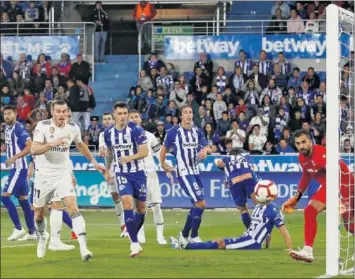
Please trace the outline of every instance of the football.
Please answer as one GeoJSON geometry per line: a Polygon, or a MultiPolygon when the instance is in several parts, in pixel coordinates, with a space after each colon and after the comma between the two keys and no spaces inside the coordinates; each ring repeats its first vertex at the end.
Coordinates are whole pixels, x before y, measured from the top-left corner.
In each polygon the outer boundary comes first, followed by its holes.
{"type": "Polygon", "coordinates": [[[276,199],[278,192],[278,188],[276,184],[272,181],[268,180],[260,180],[256,185],[254,190],[256,197],[256,198],[259,202],[264,203],[276,199]]]}

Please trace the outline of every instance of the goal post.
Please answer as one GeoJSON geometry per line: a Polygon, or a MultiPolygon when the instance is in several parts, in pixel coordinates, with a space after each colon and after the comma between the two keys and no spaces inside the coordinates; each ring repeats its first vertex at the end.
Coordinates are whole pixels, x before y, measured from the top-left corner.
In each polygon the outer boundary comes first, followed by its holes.
{"type": "MultiPolygon", "coordinates": [[[[335,5],[331,4],[326,9],[327,16],[326,25],[326,76],[327,80],[326,113],[327,117],[326,124],[327,159],[326,172],[327,189],[326,202],[326,276],[333,276],[353,272],[354,267],[354,263],[352,259],[354,251],[354,239],[353,235],[348,233],[344,228],[343,220],[340,213],[341,208],[341,204],[344,200],[340,192],[340,179],[341,173],[339,167],[339,160],[345,157],[345,161],[348,165],[354,162],[354,152],[342,154],[343,149],[343,139],[346,134],[345,130],[351,127],[354,133],[354,74],[353,61],[351,61],[351,50],[353,50],[351,37],[354,33],[354,14],[335,5]],[[350,65],[349,70],[345,70],[344,67],[347,63],[350,65]],[[343,80],[345,76],[348,77],[346,87],[343,80]]],[[[353,194],[349,194],[349,199],[354,199],[353,194]]]]}

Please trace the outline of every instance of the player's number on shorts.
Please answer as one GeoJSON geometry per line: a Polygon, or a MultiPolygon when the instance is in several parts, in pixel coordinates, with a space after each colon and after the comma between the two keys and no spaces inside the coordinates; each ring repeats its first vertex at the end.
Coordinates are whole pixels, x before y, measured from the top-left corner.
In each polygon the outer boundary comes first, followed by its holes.
{"type": "Polygon", "coordinates": [[[39,199],[40,197],[40,190],[36,189],[34,189],[34,197],[35,197],[39,199]]]}
{"type": "Polygon", "coordinates": [[[118,184],[126,184],[127,183],[127,179],[123,177],[117,176],[117,177],[118,184]]]}
{"type": "Polygon", "coordinates": [[[193,186],[195,190],[199,190],[199,185],[195,182],[194,181],[193,186]]]}

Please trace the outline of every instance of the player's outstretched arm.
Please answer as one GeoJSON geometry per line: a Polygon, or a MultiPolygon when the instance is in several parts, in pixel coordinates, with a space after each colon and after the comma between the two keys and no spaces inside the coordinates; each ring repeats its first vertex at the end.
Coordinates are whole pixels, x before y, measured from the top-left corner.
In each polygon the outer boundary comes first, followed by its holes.
{"type": "Polygon", "coordinates": [[[132,161],[142,159],[148,156],[149,152],[148,146],[147,143],[145,143],[140,145],[139,144],[138,152],[135,154],[128,156],[123,156],[120,158],[119,159],[119,163],[122,164],[126,164],[132,161]]]}
{"type": "Polygon", "coordinates": [[[64,145],[66,144],[67,137],[61,137],[50,143],[41,143],[33,140],[30,151],[32,155],[41,155],[48,151],[50,149],[57,146],[64,145]]]}
{"type": "Polygon", "coordinates": [[[107,169],[103,166],[99,164],[98,163],[91,153],[89,149],[85,143],[81,142],[77,142],[76,144],[77,148],[82,155],[84,155],[84,157],[92,163],[93,167],[101,173],[103,173],[107,172],[107,169]]]}
{"type": "Polygon", "coordinates": [[[167,163],[166,162],[166,155],[168,151],[167,147],[163,145],[162,147],[161,145],[160,154],[160,162],[163,169],[167,172],[171,172],[175,169],[167,163]]]}
{"type": "Polygon", "coordinates": [[[12,157],[6,160],[5,163],[6,166],[9,166],[15,162],[16,160],[21,158],[25,156],[30,153],[32,143],[32,139],[31,141],[30,139],[26,141],[25,148],[20,152],[16,154],[12,157]]]}
{"type": "Polygon", "coordinates": [[[285,225],[281,225],[283,226],[279,227],[280,232],[286,244],[287,248],[289,251],[292,250],[292,241],[289,233],[285,225]]]}

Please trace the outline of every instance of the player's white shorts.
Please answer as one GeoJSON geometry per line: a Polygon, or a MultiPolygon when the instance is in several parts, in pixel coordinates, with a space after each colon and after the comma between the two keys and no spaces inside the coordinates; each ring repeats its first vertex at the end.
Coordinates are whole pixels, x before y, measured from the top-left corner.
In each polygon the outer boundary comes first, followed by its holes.
{"type": "Polygon", "coordinates": [[[76,192],[72,183],[72,171],[64,171],[58,174],[45,174],[36,172],[35,177],[34,184],[33,207],[43,207],[51,201],[61,201],[64,197],[71,196],[76,196],[76,192]]]}
{"type": "Polygon", "coordinates": [[[161,188],[159,182],[158,176],[156,171],[147,171],[147,203],[162,203],[161,188]]]}
{"type": "Polygon", "coordinates": [[[107,185],[109,193],[118,193],[116,178],[115,173],[111,171],[110,172],[111,178],[111,182],[109,183],[107,183],[107,185]]]}

